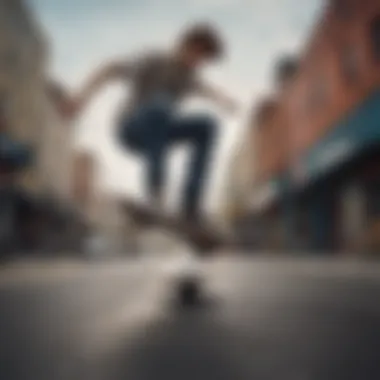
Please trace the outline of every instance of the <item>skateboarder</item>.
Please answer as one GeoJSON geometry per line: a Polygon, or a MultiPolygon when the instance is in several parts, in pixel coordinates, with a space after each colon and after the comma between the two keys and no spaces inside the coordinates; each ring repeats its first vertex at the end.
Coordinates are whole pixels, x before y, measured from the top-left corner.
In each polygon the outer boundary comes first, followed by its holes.
{"type": "Polygon", "coordinates": [[[195,114],[187,116],[178,113],[180,102],[190,95],[202,96],[216,102],[228,111],[235,111],[235,102],[199,79],[199,70],[206,64],[220,60],[224,53],[224,45],[217,31],[209,25],[203,24],[191,27],[181,35],[173,49],[169,51],[149,52],[136,59],[123,62],[111,62],[95,73],[73,101],[72,115],[84,108],[101,87],[110,81],[116,79],[128,82],[131,86],[132,94],[132,101],[124,107],[118,121],[117,137],[122,146],[140,154],[147,164],[147,187],[153,207],[158,210],[162,207],[163,187],[166,175],[166,157],[169,149],[174,145],[182,143],[189,145],[193,150],[183,195],[183,216],[192,222],[200,216],[200,203],[214,147],[217,130],[216,122],[211,116],[195,114]]]}

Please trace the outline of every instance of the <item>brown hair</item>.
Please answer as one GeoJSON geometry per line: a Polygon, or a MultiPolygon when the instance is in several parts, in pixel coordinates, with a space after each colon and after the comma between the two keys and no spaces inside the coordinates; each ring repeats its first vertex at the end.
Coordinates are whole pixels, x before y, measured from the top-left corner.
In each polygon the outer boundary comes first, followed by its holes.
{"type": "Polygon", "coordinates": [[[200,47],[209,58],[214,59],[219,59],[223,56],[224,52],[224,48],[223,43],[219,34],[213,27],[208,24],[198,24],[191,27],[185,31],[180,40],[180,46],[187,47],[195,46],[200,47]]]}

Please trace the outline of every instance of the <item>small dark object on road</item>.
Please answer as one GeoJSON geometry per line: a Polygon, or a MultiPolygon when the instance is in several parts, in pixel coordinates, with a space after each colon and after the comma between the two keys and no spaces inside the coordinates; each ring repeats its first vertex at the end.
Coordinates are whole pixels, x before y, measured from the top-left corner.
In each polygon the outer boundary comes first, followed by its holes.
{"type": "Polygon", "coordinates": [[[178,285],[177,293],[178,301],[179,305],[183,307],[192,307],[200,305],[202,300],[201,293],[201,284],[199,280],[195,278],[187,278],[181,280],[178,285]]]}
{"type": "Polygon", "coordinates": [[[192,246],[197,255],[201,257],[205,257],[222,248],[228,246],[229,240],[222,232],[206,223],[202,223],[199,221],[195,224],[172,215],[168,214],[164,214],[161,212],[157,212],[148,206],[132,200],[124,200],[122,206],[129,218],[133,219],[135,223],[141,227],[146,227],[157,226],[163,229],[174,233],[192,246]]]}

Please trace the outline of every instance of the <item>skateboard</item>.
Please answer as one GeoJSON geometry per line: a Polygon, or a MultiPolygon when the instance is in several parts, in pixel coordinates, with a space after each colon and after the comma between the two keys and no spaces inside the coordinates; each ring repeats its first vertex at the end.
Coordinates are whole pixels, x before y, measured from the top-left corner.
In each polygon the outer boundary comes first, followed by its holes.
{"type": "MultiPolygon", "coordinates": [[[[172,215],[156,212],[147,206],[133,201],[123,201],[123,207],[128,216],[140,227],[148,227],[157,226],[174,234],[188,243],[193,249],[194,258],[203,258],[212,252],[221,248],[226,242],[224,236],[218,231],[205,223],[194,224],[172,215]]],[[[175,299],[178,304],[183,307],[192,307],[204,304],[203,276],[195,273],[184,273],[176,283],[175,292],[176,296],[175,299]]]]}
{"type": "Polygon", "coordinates": [[[226,238],[222,233],[205,222],[199,221],[193,223],[167,213],[158,213],[148,206],[137,202],[128,200],[123,202],[123,207],[128,216],[139,226],[144,227],[149,227],[156,226],[173,233],[188,243],[198,255],[205,255],[214,252],[229,243],[226,238]]]}

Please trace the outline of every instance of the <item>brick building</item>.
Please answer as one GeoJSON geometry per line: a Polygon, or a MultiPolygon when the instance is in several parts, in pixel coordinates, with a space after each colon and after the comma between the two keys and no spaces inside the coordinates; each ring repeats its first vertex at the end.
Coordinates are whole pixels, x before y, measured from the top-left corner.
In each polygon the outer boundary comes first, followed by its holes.
{"type": "Polygon", "coordinates": [[[254,220],[258,221],[258,225],[255,227],[256,231],[261,237],[262,242],[258,244],[271,249],[283,248],[284,242],[284,236],[282,218],[280,217],[281,211],[280,192],[281,188],[279,185],[285,172],[287,167],[288,147],[288,126],[284,117],[283,103],[281,97],[281,91],[274,96],[264,99],[257,107],[255,116],[252,121],[251,132],[251,138],[254,142],[254,165],[256,166],[255,175],[254,188],[252,189],[253,195],[250,200],[250,210],[255,216],[254,220]]]}
{"type": "Polygon", "coordinates": [[[343,0],[328,2],[301,54],[296,73],[286,85],[281,87],[275,99],[265,102],[255,120],[258,173],[257,182],[261,187],[255,191],[258,199],[264,199],[262,193],[266,191],[269,201],[265,206],[268,212],[275,204],[277,218],[284,228],[288,244],[303,241],[302,247],[325,250],[378,250],[378,228],[380,217],[380,0],[343,0]]]}

